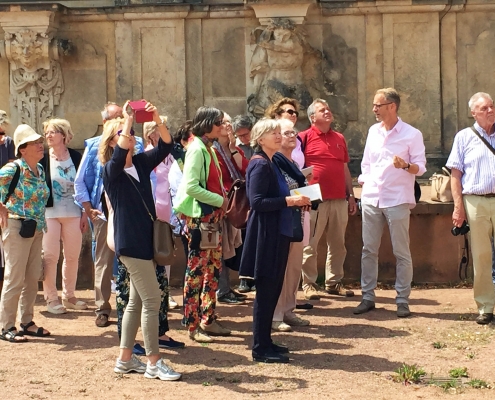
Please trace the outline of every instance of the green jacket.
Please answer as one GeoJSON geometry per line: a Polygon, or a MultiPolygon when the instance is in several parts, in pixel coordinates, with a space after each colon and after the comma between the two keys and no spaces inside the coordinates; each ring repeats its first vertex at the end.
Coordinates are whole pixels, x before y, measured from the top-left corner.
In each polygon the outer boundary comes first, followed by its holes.
{"type": "MultiPolygon", "coordinates": [[[[175,212],[191,217],[203,217],[198,201],[220,208],[223,204],[223,197],[215,193],[206,190],[206,182],[208,178],[211,160],[211,156],[201,138],[194,137],[193,141],[188,145],[185,157],[183,173],[183,177],[178,189],[176,200],[176,204],[173,208],[175,212]]],[[[213,156],[213,160],[218,168],[220,169],[218,161],[214,151],[212,151],[213,156]]]]}

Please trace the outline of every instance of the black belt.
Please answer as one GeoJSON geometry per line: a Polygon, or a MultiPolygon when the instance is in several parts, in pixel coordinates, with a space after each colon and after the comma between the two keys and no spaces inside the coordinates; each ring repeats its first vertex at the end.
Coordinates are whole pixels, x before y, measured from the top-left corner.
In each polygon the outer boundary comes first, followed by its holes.
{"type": "Polygon", "coordinates": [[[495,197],[495,193],[491,193],[487,194],[479,194],[478,196],[478,194],[475,196],[488,197],[486,198],[491,198],[495,197]]]}

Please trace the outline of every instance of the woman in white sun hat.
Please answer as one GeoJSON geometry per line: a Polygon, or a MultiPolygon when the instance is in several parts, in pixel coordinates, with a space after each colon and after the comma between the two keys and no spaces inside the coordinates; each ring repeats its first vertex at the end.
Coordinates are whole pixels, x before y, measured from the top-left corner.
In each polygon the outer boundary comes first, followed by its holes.
{"type": "Polygon", "coordinates": [[[23,342],[27,340],[25,336],[49,336],[50,332],[36,325],[33,320],[34,314],[34,305],[38,289],[38,280],[41,274],[41,256],[43,232],[46,228],[45,215],[45,207],[48,197],[48,188],[45,181],[43,168],[37,163],[43,158],[44,150],[44,138],[33,130],[30,126],[24,124],[18,126],[14,133],[15,153],[18,159],[14,162],[6,164],[0,171],[0,196],[8,211],[7,226],[2,229],[2,236],[5,258],[5,272],[4,285],[0,301],[0,339],[12,342],[23,342]],[[18,308],[20,313],[20,333],[15,326],[18,308]]]}

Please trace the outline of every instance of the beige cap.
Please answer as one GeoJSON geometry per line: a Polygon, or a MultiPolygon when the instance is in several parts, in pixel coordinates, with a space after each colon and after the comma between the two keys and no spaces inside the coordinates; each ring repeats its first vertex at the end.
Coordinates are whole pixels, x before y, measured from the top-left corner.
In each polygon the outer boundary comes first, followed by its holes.
{"type": "Polygon", "coordinates": [[[16,156],[18,153],[19,146],[26,143],[33,142],[39,139],[44,137],[35,132],[33,128],[26,124],[21,124],[16,128],[13,137],[14,137],[15,151],[16,156]]]}
{"type": "Polygon", "coordinates": [[[10,124],[10,120],[8,118],[6,111],[2,110],[0,110],[0,125],[6,124],[10,124]]]}

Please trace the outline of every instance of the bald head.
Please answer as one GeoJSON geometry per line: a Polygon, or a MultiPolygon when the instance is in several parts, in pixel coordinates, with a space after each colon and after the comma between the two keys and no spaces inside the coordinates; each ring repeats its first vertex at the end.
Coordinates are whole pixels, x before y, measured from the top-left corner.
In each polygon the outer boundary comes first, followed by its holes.
{"type": "Polygon", "coordinates": [[[105,105],[104,109],[101,113],[103,122],[104,123],[109,120],[112,120],[118,118],[122,118],[123,114],[123,112],[122,107],[121,107],[115,103],[111,102],[110,102],[105,105]]]}

